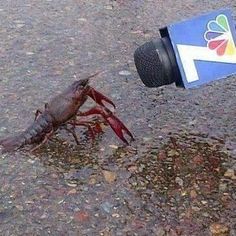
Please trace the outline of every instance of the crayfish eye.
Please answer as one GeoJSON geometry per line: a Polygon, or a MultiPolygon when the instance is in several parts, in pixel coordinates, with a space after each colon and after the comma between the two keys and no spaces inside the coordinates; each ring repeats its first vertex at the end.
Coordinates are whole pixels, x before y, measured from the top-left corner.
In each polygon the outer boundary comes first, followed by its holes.
{"type": "Polygon", "coordinates": [[[90,80],[86,79],[83,79],[81,80],[80,81],[80,86],[85,87],[87,84],[88,86],[88,81],[90,80]]]}

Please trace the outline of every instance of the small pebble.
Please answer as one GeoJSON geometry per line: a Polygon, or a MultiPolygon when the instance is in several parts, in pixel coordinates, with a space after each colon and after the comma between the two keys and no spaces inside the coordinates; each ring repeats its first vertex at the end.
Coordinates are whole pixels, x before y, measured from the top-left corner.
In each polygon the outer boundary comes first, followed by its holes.
{"type": "Polygon", "coordinates": [[[120,75],[124,76],[128,76],[131,75],[131,72],[130,72],[126,70],[122,70],[124,71],[120,71],[119,74],[120,75]]]}
{"type": "Polygon", "coordinates": [[[39,219],[46,219],[48,217],[46,213],[45,213],[39,217],[41,218],[39,219]]]}
{"type": "Polygon", "coordinates": [[[18,28],[21,28],[25,26],[25,24],[16,24],[17,29],[18,28]]]}
{"type": "Polygon", "coordinates": [[[116,173],[111,171],[103,170],[102,172],[105,179],[108,183],[110,183],[114,182],[117,178],[117,174],[116,173]]]}
{"type": "Polygon", "coordinates": [[[180,177],[176,177],[175,181],[179,186],[183,187],[184,182],[183,181],[180,177]]]}
{"type": "Polygon", "coordinates": [[[30,163],[32,164],[35,163],[35,160],[30,159],[26,161],[30,163]]]}
{"type": "Polygon", "coordinates": [[[224,176],[230,178],[234,180],[235,178],[236,180],[236,177],[233,169],[229,169],[225,172],[224,176]]]}
{"type": "Polygon", "coordinates": [[[77,192],[76,189],[74,189],[70,190],[67,194],[69,195],[74,194],[77,192]]]}
{"type": "Polygon", "coordinates": [[[26,55],[34,55],[34,52],[29,52],[31,51],[27,52],[26,51],[26,55]]]}
{"type": "Polygon", "coordinates": [[[76,212],[74,216],[74,219],[79,222],[85,222],[89,220],[89,214],[85,211],[81,211],[83,210],[76,212]]]}
{"type": "Polygon", "coordinates": [[[108,6],[103,7],[108,10],[112,10],[114,8],[110,5],[106,5],[108,6]]]}
{"type": "Polygon", "coordinates": [[[71,187],[76,187],[77,185],[77,183],[72,183],[66,182],[67,185],[71,187]]]}
{"type": "Polygon", "coordinates": [[[82,22],[86,22],[88,20],[85,18],[78,18],[78,21],[82,22]]]}
{"type": "Polygon", "coordinates": [[[23,209],[23,206],[19,205],[15,205],[16,208],[20,211],[24,210],[23,209]]]}
{"type": "Polygon", "coordinates": [[[202,215],[205,217],[209,217],[209,214],[207,212],[203,212],[202,215]]]}
{"type": "Polygon", "coordinates": [[[204,205],[206,205],[208,202],[204,200],[203,200],[200,202],[204,205]]]}
{"type": "Polygon", "coordinates": [[[101,204],[101,207],[105,212],[110,213],[112,209],[113,205],[112,204],[108,202],[105,202],[101,204]]]}
{"type": "Polygon", "coordinates": [[[136,167],[138,166],[132,165],[128,167],[128,171],[132,173],[136,172],[138,168],[136,167]]]}
{"type": "Polygon", "coordinates": [[[197,196],[197,192],[195,190],[191,190],[190,193],[190,197],[192,198],[196,198],[197,196]]]}
{"type": "Polygon", "coordinates": [[[121,216],[119,214],[115,213],[111,215],[113,216],[111,217],[119,218],[121,216]]]}
{"type": "Polygon", "coordinates": [[[218,223],[214,223],[210,225],[210,231],[212,234],[212,236],[228,236],[229,234],[229,229],[226,225],[218,223]]]}
{"type": "Polygon", "coordinates": [[[227,184],[225,183],[220,183],[219,186],[219,191],[223,192],[226,191],[227,188],[227,184]]]}
{"type": "Polygon", "coordinates": [[[97,180],[96,182],[96,178],[90,178],[88,182],[88,184],[92,185],[96,184],[97,180]]]}
{"type": "Polygon", "coordinates": [[[172,157],[175,156],[179,156],[179,153],[175,150],[174,149],[169,151],[168,152],[168,156],[172,157]]]}
{"type": "Polygon", "coordinates": [[[109,147],[111,147],[113,149],[118,149],[118,146],[114,145],[109,145],[109,147]]]}
{"type": "Polygon", "coordinates": [[[193,206],[192,207],[193,211],[197,212],[201,210],[201,208],[193,206]]]}
{"type": "Polygon", "coordinates": [[[33,201],[29,200],[24,203],[28,204],[33,204],[35,202],[33,201]]]}
{"type": "Polygon", "coordinates": [[[5,127],[0,127],[0,132],[3,132],[8,129],[5,127]]]}

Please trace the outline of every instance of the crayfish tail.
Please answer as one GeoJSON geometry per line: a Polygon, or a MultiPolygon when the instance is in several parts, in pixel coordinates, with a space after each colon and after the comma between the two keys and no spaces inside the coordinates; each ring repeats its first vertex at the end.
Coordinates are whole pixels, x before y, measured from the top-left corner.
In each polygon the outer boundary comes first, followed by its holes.
{"type": "Polygon", "coordinates": [[[0,140],[0,144],[2,147],[2,153],[11,152],[16,150],[22,146],[22,141],[21,143],[20,139],[21,141],[20,136],[12,136],[14,137],[9,137],[5,139],[0,140]]]}

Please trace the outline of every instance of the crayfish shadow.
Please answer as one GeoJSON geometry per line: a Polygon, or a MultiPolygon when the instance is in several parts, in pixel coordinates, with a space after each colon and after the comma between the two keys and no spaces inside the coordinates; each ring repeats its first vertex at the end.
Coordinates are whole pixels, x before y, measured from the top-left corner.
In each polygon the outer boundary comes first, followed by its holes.
{"type": "Polygon", "coordinates": [[[102,138],[100,134],[95,139],[91,140],[91,138],[85,136],[79,140],[79,144],[76,144],[73,140],[63,139],[60,137],[55,137],[49,142],[38,149],[32,153],[46,166],[52,166],[58,169],[66,171],[73,168],[80,169],[86,166],[92,166],[97,164],[98,154],[99,148],[99,144],[102,138]]]}

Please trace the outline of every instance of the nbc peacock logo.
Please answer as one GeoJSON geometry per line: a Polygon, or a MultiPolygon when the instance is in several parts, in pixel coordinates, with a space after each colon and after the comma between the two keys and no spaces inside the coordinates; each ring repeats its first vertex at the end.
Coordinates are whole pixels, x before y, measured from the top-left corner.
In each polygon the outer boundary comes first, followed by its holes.
{"type": "Polygon", "coordinates": [[[211,50],[215,50],[218,56],[225,56],[223,55],[231,56],[236,55],[236,48],[235,44],[230,28],[228,20],[226,16],[222,14],[221,14],[217,16],[215,20],[212,20],[208,22],[207,27],[207,31],[205,32],[204,37],[207,42],[207,47],[211,50]]]}

